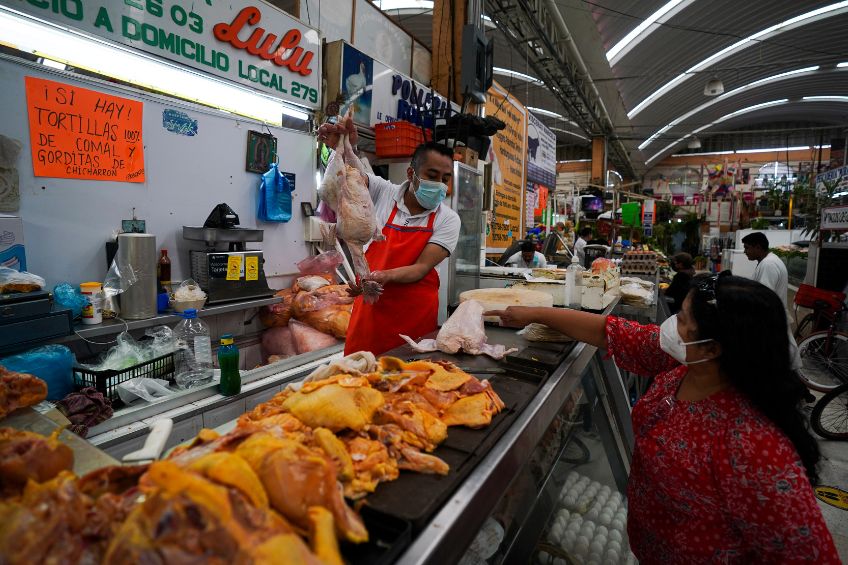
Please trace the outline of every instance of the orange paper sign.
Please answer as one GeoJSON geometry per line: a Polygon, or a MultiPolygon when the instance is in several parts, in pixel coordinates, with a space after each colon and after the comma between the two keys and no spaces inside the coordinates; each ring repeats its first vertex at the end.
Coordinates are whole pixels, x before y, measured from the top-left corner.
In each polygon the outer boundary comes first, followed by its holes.
{"type": "Polygon", "coordinates": [[[142,133],[143,103],[67,84],[31,77],[25,77],[33,168],[35,176],[44,177],[141,182],[145,180],[142,133]]]}

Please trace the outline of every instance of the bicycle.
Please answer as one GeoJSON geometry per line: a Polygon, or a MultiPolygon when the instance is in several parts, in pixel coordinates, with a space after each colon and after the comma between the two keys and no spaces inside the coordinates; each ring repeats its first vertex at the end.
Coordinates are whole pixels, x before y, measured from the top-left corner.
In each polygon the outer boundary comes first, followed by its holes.
{"type": "Polygon", "coordinates": [[[811,285],[801,284],[794,298],[796,321],[799,306],[814,310],[799,321],[793,336],[799,341],[807,336],[807,332],[818,332],[826,330],[834,322],[846,298],[845,293],[820,289],[811,285]]]}
{"type": "Polygon", "coordinates": [[[825,438],[836,440],[848,440],[848,381],[827,393],[814,405],[810,418],[810,423],[816,433],[825,438]]]}
{"type": "Polygon", "coordinates": [[[808,388],[821,392],[829,392],[844,383],[848,383],[848,334],[839,331],[839,323],[842,315],[846,310],[843,302],[845,295],[817,289],[808,285],[801,285],[795,303],[813,307],[813,312],[805,317],[799,325],[799,330],[813,323],[816,331],[802,339],[798,345],[801,362],[799,373],[808,388]],[[821,296],[826,293],[826,298],[816,298],[821,296]]]}

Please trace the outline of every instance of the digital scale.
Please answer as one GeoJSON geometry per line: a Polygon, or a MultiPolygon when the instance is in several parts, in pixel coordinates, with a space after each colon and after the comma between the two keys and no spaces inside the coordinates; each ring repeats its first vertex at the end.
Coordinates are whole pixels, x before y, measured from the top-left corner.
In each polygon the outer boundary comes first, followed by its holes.
{"type": "Polygon", "coordinates": [[[200,251],[190,251],[191,276],[207,294],[207,304],[212,304],[268,297],[273,295],[274,291],[269,288],[264,270],[264,251],[244,249],[246,243],[263,241],[264,230],[256,229],[238,228],[239,222],[238,216],[227,204],[218,204],[202,227],[183,226],[183,239],[204,242],[207,249],[200,251]],[[227,251],[217,249],[219,244],[227,244],[227,251]]]}

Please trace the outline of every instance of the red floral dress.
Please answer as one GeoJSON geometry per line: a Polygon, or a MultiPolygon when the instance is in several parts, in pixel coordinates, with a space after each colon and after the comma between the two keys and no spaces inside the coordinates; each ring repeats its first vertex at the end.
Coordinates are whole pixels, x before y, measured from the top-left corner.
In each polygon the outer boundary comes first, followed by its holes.
{"type": "Polygon", "coordinates": [[[618,366],[638,375],[656,377],[650,389],[632,410],[635,446],[628,488],[628,533],[632,551],[642,564],[661,563],[841,563],[801,462],[790,440],[740,393],[731,387],[698,402],[676,400],[676,392],[687,370],[659,348],[659,328],[609,316],[606,324],[608,351],[618,366]]]}

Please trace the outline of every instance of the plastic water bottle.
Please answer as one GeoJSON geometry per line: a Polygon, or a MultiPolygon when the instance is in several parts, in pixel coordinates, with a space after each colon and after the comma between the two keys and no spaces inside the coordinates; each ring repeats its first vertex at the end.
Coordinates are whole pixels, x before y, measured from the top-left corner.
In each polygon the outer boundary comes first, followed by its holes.
{"type": "Polygon", "coordinates": [[[232,335],[226,334],[221,337],[217,355],[221,374],[219,388],[220,394],[224,396],[232,396],[238,394],[241,389],[241,379],[239,369],[239,352],[232,335]]]}
{"type": "Polygon", "coordinates": [[[184,319],[174,328],[177,352],[177,363],[175,380],[180,387],[185,389],[212,382],[213,372],[210,331],[207,325],[197,318],[197,313],[195,309],[189,309],[182,313],[184,319]]]}
{"type": "Polygon", "coordinates": [[[581,309],[582,305],[582,273],[585,269],[580,264],[578,257],[575,254],[572,258],[572,262],[567,269],[566,276],[566,302],[568,307],[576,309],[581,309]]]}

